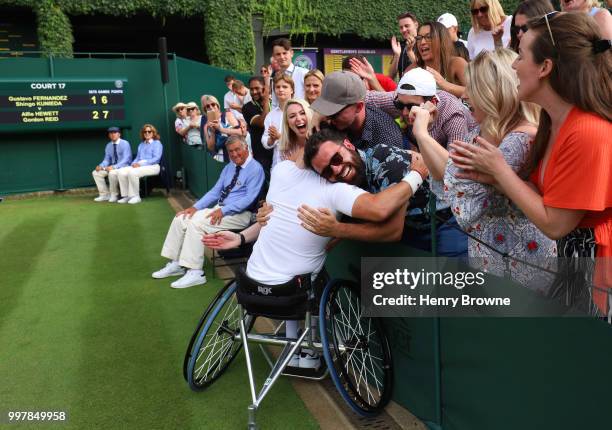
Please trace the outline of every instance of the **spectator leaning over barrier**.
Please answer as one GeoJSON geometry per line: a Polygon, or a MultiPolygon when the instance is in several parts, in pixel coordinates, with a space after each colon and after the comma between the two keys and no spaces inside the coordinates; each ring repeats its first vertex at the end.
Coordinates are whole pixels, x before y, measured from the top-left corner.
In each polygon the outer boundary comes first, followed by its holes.
{"type": "Polygon", "coordinates": [[[189,102],[187,105],[187,112],[188,116],[186,125],[180,132],[184,134],[186,143],[191,146],[202,146],[202,139],[200,131],[202,119],[202,116],[198,107],[195,102],[189,102]]]}
{"type": "MultiPolygon", "coordinates": [[[[437,91],[435,79],[432,74],[420,68],[414,68],[405,74],[399,82],[396,97],[393,102],[396,108],[401,114],[402,122],[407,125],[406,133],[411,134],[423,156],[433,178],[441,181],[445,165],[435,170],[437,166],[432,160],[437,150],[446,153],[445,147],[457,139],[462,139],[476,124],[465,106],[455,97],[443,91],[437,91]],[[414,106],[427,105],[434,111],[423,133],[414,136],[412,130],[410,113],[414,106]]],[[[435,197],[436,211],[435,215],[436,221],[437,254],[448,256],[464,256],[467,252],[467,238],[459,229],[443,193],[441,182],[432,181],[423,187],[425,191],[431,187],[435,197]]],[[[410,207],[404,231],[404,241],[420,249],[431,251],[431,218],[427,206],[428,196],[410,207]]]]}
{"type": "Polygon", "coordinates": [[[273,151],[272,168],[280,161],[280,153],[278,148],[278,144],[282,131],[282,118],[285,105],[289,99],[294,98],[294,83],[291,77],[285,74],[279,74],[274,77],[274,88],[278,104],[266,117],[264,123],[264,132],[261,141],[263,147],[273,151]]]}
{"type": "Polygon", "coordinates": [[[555,10],[549,0],[525,0],[518,4],[512,18],[510,48],[518,53],[519,41],[528,29],[527,24],[529,19],[540,17],[555,10]]]}
{"type": "Polygon", "coordinates": [[[204,248],[200,240],[203,234],[229,229],[243,229],[249,225],[251,218],[251,211],[260,193],[264,180],[263,168],[249,153],[247,145],[242,136],[231,136],[226,143],[230,161],[223,169],[217,182],[206,194],[191,207],[176,214],[171,224],[161,251],[162,256],[171,260],[165,267],[153,273],[152,277],[158,279],[183,275],[180,279],[170,284],[172,288],[186,288],[206,283],[206,277],[203,270],[204,258],[204,248]]]}
{"type": "Polygon", "coordinates": [[[390,116],[376,107],[365,104],[366,88],[360,77],[356,73],[345,71],[339,71],[329,74],[324,81],[321,96],[313,103],[312,109],[322,116],[335,128],[348,134],[351,142],[359,149],[365,149],[373,147],[381,143],[402,148],[402,134],[400,128],[390,116]]]}
{"type": "Polygon", "coordinates": [[[255,76],[250,78],[249,85],[251,100],[243,106],[242,112],[251,137],[251,145],[253,156],[263,167],[267,177],[269,177],[269,172],[272,165],[272,152],[262,146],[261,140],[264,130],[264,121],[270,111],[269,93],[262,76],[255,76]]]}
{"type": "Polygon", "coordinates": [[[390,186],[405,181],[412,187],[411,199],[403,205],[382,223],[348,223],[338,222],[328,209],[322,207],[316,208],[304,206],[300,210],[300,218],[308,230],[320,235],[345,239],[372,241],[397,241],[401,239],[408,205],[419,204],[419,187],[427,177],[428,172],[420,154],[382,143],[362,151],[357,150],[344,135],[336,131],[326,130],[325,139],[311,139],[305,150],[304,164],[332,183],[343,182],[361,187],[372,193],[378,193],[390,186]]]}
{"type": "MultiPolygon", "coordinates": [[[[279,70],[273,74],[273,78],[280,74],[284,74],[290,77],[294,83],[294,89],[293,98],[297,98],[304,99],[305,95],[304,90],[304,78],[308,71],[307,69],[297,66],[292,63],[294,52],[291,46],[289,39],[284,38],[280,38],[273,41],[272,46],[272,54],[278,65],[279,70]]],[[[275,89],[273,87],[272,98],[272,106],[275,107],[279,103],[276,97],[275,89]]]]}
{"type": "Polygon", "coordinates": [[[120,129],[117,127],[110,127],[107,131],[110,140],[105,148],[105,153],[103,161],[98,165],[92,173],[92,174],[100,195],[93,200],[97,202],[107,201],[112,202],[117,202],[119,193],[118,182],[118,170],[131,164],[132,154],[130,144],[125,140],[121,139],[120,129]],[[110,188],[110,195],[109,192],[109,187],[106,183],[105,178],[108,177],[110,188]]]}
{"type": "MultiPolygon", "coordinates": [[[[415,68],[406,73],[400,81],[393,103],[394,106],[401,115],[402,123],[407,127],[406,132],[411,135],[411,143],[416,145],[420,148],[420,142],[413,134],[410,125],[410,111],[413,106],[420,106],[427,102],[431,102],[435,106],[435,110],[432,114],[428,129],[427,138],[432,139],[445,148],[455,140],[461,140],[472,129],[477,125],[467,107],[458,99],[447,92],[438,90],[436,86],[435,77],[429,72],[421,68],[415,68]]],[[[425,161],[429,160],[426,154],[425,161]]]]}
{"type": "Polygon", "coordinates": [[[511,19],[505,15],[501,5],[498,0],[470,0],[470,7],[472,26],[468,34],[468,48],[470,59],[474,59],[478,53],[484,50],[491,51],[497,48],[508,47],[510,41],[511,19]]]}
{"type": "Polygon", "coordinates": [[[304,79],[305,93],[305,99],[310,105],[320,96],[324,77],[323,73],[317,69],[309,70],[304,79]]]}
{"type": "Polygon", "coordinates": [[[518,94],[520,100],[537,104],[542,108],[539,125],[528,166],[529,183],[515,173],[505,160],[499,148],[480,139],[478,146],[460,143],[453,145],[452,161],[467,173],[464,177],[487,183],[494,183],[547,236],[558,241],[559,254],[567,266],[562,269],[573,276],[573,283],[560,290],[569,294],[592,295],[595,310],[611,319],[612,315],[609,290],[612,286],[612,144],[612,52],[610,40],[602,39],[597,22],[586,14],[554,12],[529,22],[529,28],[520,41],[519,56],[513,64],[519,81],[518,94]],[[599,289],[588,290],[592,283],[599,289]]]}
{"type": "Polygon", "coordinates": [[[562,11],[584,13],[594,18],[597,23],[603,39],[612,39],[612,17],[610,13],[606,8],[602,8],[600,2],[596,0],[561,0],[560,3],[562,11]]]}
{"type": "Polygon", "coordinates": [[[455,51],[455,55],[464,59],[469,62],[470,61],[469,54],[467,48],[467,41],[459,38],[459,34],[460,34],[458,21],[454,15],[449,13],[445,13],[438,17],[437,21],[446,27],[454,46],[455,51]]]}
{"type": "Polygon", "coordinates": [[[187,104],[180,102],[173,106],[172,110],[176,115],[175,123],[174,124],[176,133],[180,136],[182,141],[185,142],[185,137],[182,131],[186,128],[189,123],[189,119],[187,117],[187,104]]]}
{"type": "MultiPolygon", "coordinates": [[[[468,251],[471,265],[483,271],[500,276],[508,275],[521,284],[544,290],[552,280],[548,273],[521,263],[513,258],[528,262],[548,270],[556,270],[556,243],[544,235],[507,197],[492,186],[465,179],[457,178],[458,168],[449,158],[444,176],[445,195],[461,228],[471,234],[468,240],[468,251]]],[[[517,55],[509,49],[500,49],[492,52],[482,51],[468,67],[466,95],[480,126],[460,140],[475,145],[479,137],[498,147],[512,170],[520,174],[524,171],[536,131],[538,110],[529,104],[519,103],[516,74],[510,66],[517,55]]],[[[424,110],[416,108],[413,112],[415,133],[424,135],[429,113],[424,110]]]]}
{"type": "Polygon", "coordinates": [[[403,42],[398,42],[394,35],[391,39],[391,48],[393,52],[393,58],[389,70],[389,78],[394,79],[396,75],[402,76],[408,67],[416,61],[416,55],[414,50],[418,26],[417,16],[410,12],[406,12],[398,16],[398,22],[399,30],[403,38],[403,42]]]}
{"type": "Polygon", "coordinates": [[[137,154],[130,166],[124,167],[119,170],[118,175],[122,198],[117,203],[123,203],[136,204],[141,202],[140,193],[140,177],[159,175],[160,169],[160,163],[163,152],[163,147],[159,139],[160,137],[155,127],[150,124],[146,124],[141,128],[140,135],[142,142],[138,145],[137,154]]]}

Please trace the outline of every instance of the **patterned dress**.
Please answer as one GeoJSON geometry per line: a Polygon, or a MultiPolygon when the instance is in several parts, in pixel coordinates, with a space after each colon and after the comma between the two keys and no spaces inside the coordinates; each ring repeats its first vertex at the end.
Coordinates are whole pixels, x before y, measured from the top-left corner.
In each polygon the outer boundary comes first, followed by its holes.
{"type": "MultiPolygon", "coordinates": [[[[523,285],[544,292],[553,280],[553,276],[549,273],[522,263],[524,261],[548,270],[555,270],[557,253],[556,242],[548,238],[504,195],[491,186],[473,181],[456,178],[459,170],[449,158],[444,180],[445,195],[460,226],[473,237],[468,237],[468,253],[471,265],[483,271],[499,276],[508,276],[523,285]]],[[[530,146],[529,136],[522,132],[511,132],[505,136],[499,147],[506,161],[516,173],[520,172],[527,160],[530,146]]],[[[479,128],[469,134],[466,141],[471,142],[479,133],[479,128]]]]}

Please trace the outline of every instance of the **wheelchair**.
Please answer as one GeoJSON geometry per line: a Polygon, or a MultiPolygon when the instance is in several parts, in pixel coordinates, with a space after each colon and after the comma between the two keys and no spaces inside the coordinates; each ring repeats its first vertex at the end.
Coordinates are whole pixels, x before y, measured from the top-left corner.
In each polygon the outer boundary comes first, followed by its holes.
{"type": "Polygon", "coordinates": [[[391,351],[388,340],[380,320],[362,316],[359,287],[356,283],[344,280],[328,280],[321,274],[315,282],[310,282],[310,275],[297,276],[285,286],[267,286],[250,279],[241,268],[237,273],[237,277],[224,286],[205,310],[189,342],[183,365],[184,377],[193,391],[203,391],[223,375],[242,348],[244,349],[252,403],[248,408],[248,430],[257,429],[256,412],[263,399],[281,375],[320,380],[329,373],[338,392],[352,410],[362,416],[374,416],[381,412],[389,401],[393,387],[393,368],[391,351]],[[288,373],[286,368],[293,354],[303,347],[323,354],[325,363],[317,374],[288,373]],[[255,320],[262,317],[277,320],[304,320],[304,327],[297,339],[286,338],[281,332],[282,323],[271,333],[254,333],[255,320]],[[272,371],[257,394],[254,380],[250,344],[258,344],[272,371]],[[282,347],[282,351],[274,364],[263,345],[282,347]],[[315,315],[319,315],[317,331],[315,315]]]}

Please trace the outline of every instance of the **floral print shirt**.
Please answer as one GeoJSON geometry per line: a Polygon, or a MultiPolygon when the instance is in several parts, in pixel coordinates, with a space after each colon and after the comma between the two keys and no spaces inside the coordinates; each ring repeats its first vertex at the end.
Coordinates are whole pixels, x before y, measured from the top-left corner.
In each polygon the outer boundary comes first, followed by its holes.
{"type": "MultiPolygon", "coordinates": [[[[552,279],[550,274],[520,262],[524,261],[551,270],[555,270],[555,258],[557,254],[556,242],[546,237],[522,212],[511,200],[490,185],[457,178],[459,170],[449,157],[444,179],[444,191],[456,220],[463,230],[473,237],[468,237],[468,253],[471,265],[481,270],[500,276],[507,275],[524,285],[537,290],[545,290],[552,279]]],[[[498,146],[506,161],[515,172],[519,173],[527,161],[530,147],[530,138],[525,132],[509,132],[498,146]]],[[[466,142],[473,142],[474,137],[480,132],[478,128],[467,136],[466,142]]]]}

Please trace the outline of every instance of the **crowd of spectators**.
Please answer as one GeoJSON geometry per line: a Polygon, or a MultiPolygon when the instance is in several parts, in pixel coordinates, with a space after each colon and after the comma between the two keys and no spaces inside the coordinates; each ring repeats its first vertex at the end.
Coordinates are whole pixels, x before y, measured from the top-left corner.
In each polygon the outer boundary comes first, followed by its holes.
{"type": "MultiPolygon", "coordinates": [[[[214,96],[203,96],[201,106],[207,120],[205,126],[195,103],[175,105],[177,131],[189,145],[199,145],[190,130],[202,131],[201,140],[216,159],[233,160],[226,152],[228,136],[250,137],[250,154],[265,175],[262,196],[269,185],[274,194],[260,210],[260,223],[274,226],[295,215],[290,225],[317,236],[377,241],[401,241],[431,253],[433,222],[437,255],[468,258],[473,266],[497,275],[508,275],[520,283],[538,288],[553,282],[549,272],[558,269],[556,256],[604,257],[583,285],[594,285],[600,294],[593,293],[596,314],[610,317],[612,300],[605,293],[612,285],[612,181],[610,177],[612,120],[612,19],[609,12],[588,0],[562,0],[563,12],[556,12],[548,0],[524,0],[509,17],[497,0],[470,0],[472,27],[462,41],[456,17],[446,12],[436,20],[423,20],[409,12],[398,15],[398,26],[403,40],[391,39],[393,59],[386,75],[377,74],[364,56],[347,56],[341,70],[324,76],[319,70],[306,70],[292,63],[293,50],[289,39],[274,40],[271,62],[245,84],[228,76],[223,111],[214,96]],[[355,223],[352,218],[339,219],[337,212],[356,218],[358,193],[348,188],[342,202],[330,202],[329,197],[341,198],[331,188],[321,191],[330,207],[297,204],[303,188],[293,188],[294,195],[288,196],[293,183],[274,184],[279,181],[313,182],[300,171],[310,169],[329,183],[343,183],[377,194],[389,189],[404,191],[390,212],[386,202],[374,201],[363,222],[355,223]],[[548,263],[536,268],[526,263],[540,258],[548,263]]],[[[204,240],[211,246],[223,247],[260,236],[261,224],[243,235],[219,233],[204,240]]],[[[271,283],[287,281],[286,276],[263,275],[256,266],[265,265],[257,258],[247,273],[271,283]]],[[[176,251],[163,253],[172,260],[169,273],[183,273],[176,251]]],[[[318,259],[314,265],[296,265],[315,273],[321,269],[318,259]]],[[[232,184],[226,173],[223,188],[232,184]]],[[[294,255],[294,263],[305,255],[294,255]]]]}

